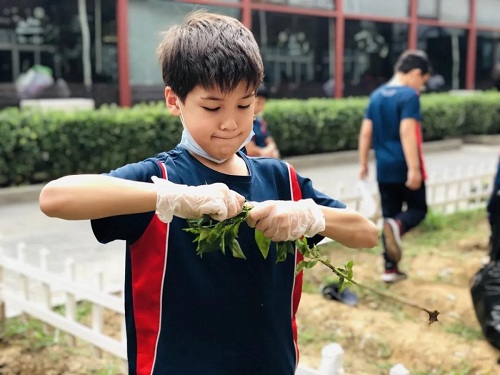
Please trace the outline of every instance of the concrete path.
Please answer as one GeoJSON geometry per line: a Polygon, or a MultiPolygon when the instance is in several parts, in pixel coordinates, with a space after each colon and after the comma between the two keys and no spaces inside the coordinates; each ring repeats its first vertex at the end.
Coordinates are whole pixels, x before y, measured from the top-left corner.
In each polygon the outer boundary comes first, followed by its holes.
{"type": "MultiPolygon", "coordinates": [[[[77,280],[94,280],[98,271],[105,271],[104,280],[106,288],[115,289],[122,286],[124,269],[124,242],[119,241],[106,245],[101,245],[95,240],[88,221],[67,221],[45,217],[39,210],[37,199],[41,186],[13,189],[0,189],[0,246],[6,254],[14,256],[19,245],[25,247],[25,257],[31,264],[38,264],[40,251],[45,248],[50,252],[48,268],[55,271],[63,271],[65,259],[70,256],[76,261],[77,280]]],[[[425,145],[425,160],[431,181],[447,174],[464,173],[468,171],[482,169],[494,173],[500,149],[500,145],[462,145],[443,142],[439,144],[425,145]]],[[[340,189],[344,194],[352,191],[357,181],[358,168],[356,152],[340,153],[308,156],[288,159],[301,175],[309,177],[317,188],[337,198],[340,189]]],[[[371,182],[375,184],[374,165],[371,161],[371,182]]]]}

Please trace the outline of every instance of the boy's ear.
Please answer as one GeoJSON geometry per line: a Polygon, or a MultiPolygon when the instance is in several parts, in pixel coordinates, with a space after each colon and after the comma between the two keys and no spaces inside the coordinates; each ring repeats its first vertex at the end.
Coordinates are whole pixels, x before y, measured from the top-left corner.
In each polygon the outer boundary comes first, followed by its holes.
{"type": "Polygon", "coordinates": [[[164,93],[166,106],[171,115],[175,116],[179,116],[180,114],[180,110],[178,102],[179,101],[178,97],[172,90],[170,86],[166,86],[164,93]]]}

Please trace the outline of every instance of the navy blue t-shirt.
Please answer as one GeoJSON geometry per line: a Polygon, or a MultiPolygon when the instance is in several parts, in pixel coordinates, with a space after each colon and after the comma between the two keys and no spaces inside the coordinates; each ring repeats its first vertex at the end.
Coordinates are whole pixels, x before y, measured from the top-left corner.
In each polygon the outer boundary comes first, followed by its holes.
{"type": "Polygon", "coordinates": [[[253,122],[253,130],[255,134],[253,138],[252,139],[258,147],[264,147],[267,145],[266,140],[270,135],[270,133],[268,129],[267,124],[263,118],[262,116],[256,116],[256,117],[253,122]]]}
{"type": "MultiPolygon", "coordinates": [[[[296,256],[289,254],[285,262],[277,263],[273,244],[267,260],[263,259],[254,239],[255,230],[245,224],[241,224],[238,239],[247,258],[243,260],[218,252],[197,256],[193,234],[182,230],[187,227],[187,221],[176,216],[170,224],[161,223],[154,212],[117,216],[91,221],[96,239],[103,243],[119,239],[126,241],[125,309],[126,313],[129,374],[235,375],[275,375],[294,374],[297,360],[296,331],[294,315],[300,296],[295,275],[296,256]]],[[[162,177],[165,173],[171,182],[193,186],[221,182],[243,195],[248,201],[289,200],[294,198],[289,165],[277,159],[269,158],[249,158],[241,152],[237,153],[248,166],[249,176],[226,175],[206,167],[183,148],[178,147],[172,151],[159,154],[155,157],[111,171],[108,175],[137,181],[150,182],[152,176],[162,177]]],[[[314,189],[310,180],[297,175],[294,186],[300,190],[303,199],[311,198],[321,205],[344,208],[343,204],[314,189]]],[[[314,242],[321,240],[321,236],[315,236],[314,242]]]]}
{"type": "MultiPolygon", "coordinates": [[[[375,152],[377,171],[377,181],[383,183],[405,183],[408,171],[402,146],[400,136],[400,122],[404,119],[415,119],[418,123],[422,120],[419,95],[413,88],[406,86],[393,86],[385,84],[372,93],[364,118],[371,120],[373,125],[373,129],[372,146],[375,152]]],[[[420,126],[419,124],[417,138],[419,141],[419,148],[421,148],[421,139],[420,126]]],[[[421,156],[421,167],[423,168],[423,164],[422,155],[421,156]]],[[[425,171],[423,170],[423,176],[425,176],[425,171]]]]}

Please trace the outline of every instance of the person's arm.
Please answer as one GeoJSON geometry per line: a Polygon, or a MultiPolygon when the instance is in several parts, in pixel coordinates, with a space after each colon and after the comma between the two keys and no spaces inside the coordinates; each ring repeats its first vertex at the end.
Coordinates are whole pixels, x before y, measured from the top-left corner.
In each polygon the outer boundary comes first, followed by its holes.
{"type": "Polygon", "coordinates": [[[259,156],[279,158],[279,152],[274,141],[271,137],[266,137],[266,147],[261,147],[257,146],[254,141],[250,141],[246,146],[247,156],[259,156]]]}
{"type": "Polygon", "coordinates": [[[322,206],[321,207],[325,220],[325,230],[318,234],[332,239],[348,247],[355,248],[371,248],[377,245],[378,238],[378,228],[373,222],[367,219],[359,213],[355,211],[347,209],[341,209],[322,206]]]}
{"type": "Polygon", "coordinates": [[[359,175],[360,179],[366,179],[368,176],[368,170],[369,152],[371,148],[372,144],[373,124],[370,119],[365,118],[362,123],[359,136],[358,150],[360,166],[360,173],[359,175]]]}
{"type": "Polygon", "coordinates": [[[326,207],[318,205],[311,198],[297,201],[266,201],[257,203],[251,202],[254,206],[249,212],[248,225],[262,231],[265,236],[276,242],[295,240],[303,236],[312,237],[318,234],[333,239],[346,246],[354,248],[372,247],[376,245],[378,238],[378,229],[375,224],[357,212],[346,209],[326,207]]]}
{"type": "Polygon", "coordinates": [[[266,148],[270,149],[269,150],[269,156],[270,156],[274,158],[280,158],[280,153],[278,148],[272,136],[268,136],[266,139],[266,148]]]}
{"type": "Polygon", "coordinates": [[[405,158],[408,169],[408,173],[406,185],[409,189],[415,190],[419,189],[422,183],[422,177],[420,165],[419,149],[417,137],[418,123],[416,119],[406,118],[401,121],[400,128],[400,137],[405,158]]]}
{"type": "Polygon", "coordinates": [[[247,153],[248,156],[264,156],[261,152],[262,148],[256,145],[256,143],[252,140],[245,146],[247,153]]]}
{"type": "Polygon", "coordinates": [[[207,185],[193,186],[178,184],[153,176],[154,183],[140,182],[101,175],[74,175],[61,178],[47,184],[42,190],[39,200],[41,210],[48,216],[72,220],[95,219],[112,216],[155,211],[163,222],[170,222],[174,216],[185,218],[199,218],[207,214],[218,220],[223,220],[236,215],[241,212],[245,198],[221,183],[216,183],[207,185]]]}
{"type": "Polygon", "coordinates": [[[102,175],[70,175],[50,182],[43,187],[39,199],[40,209],[48,216],[71,220],[94,219],[118,215],[154,211],[156,206],[157,192],[154,184],[134,181],[102,175]]]}

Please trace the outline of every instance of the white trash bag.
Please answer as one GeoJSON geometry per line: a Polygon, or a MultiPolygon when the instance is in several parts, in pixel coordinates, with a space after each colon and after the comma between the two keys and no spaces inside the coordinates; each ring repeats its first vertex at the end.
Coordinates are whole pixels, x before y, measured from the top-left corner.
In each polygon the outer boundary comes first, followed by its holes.
{"type": "Polygon", "coordinates": [[[361,199],[360,204],[358,210],[361,214],[367,218],[371,218],[375,216],[377,208],[377,204],[370,189],[369,184],[367,180],[360,180],[357,185],[357,188],[361,195],[361,199]]]}

